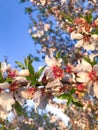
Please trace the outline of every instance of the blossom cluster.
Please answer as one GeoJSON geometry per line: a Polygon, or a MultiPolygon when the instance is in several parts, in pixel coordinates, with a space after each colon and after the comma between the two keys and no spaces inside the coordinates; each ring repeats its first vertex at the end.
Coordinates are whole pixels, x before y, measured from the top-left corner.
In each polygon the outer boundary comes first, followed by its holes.
{"type": "MultiPolygon", "coordinates": [[[[69,10],[69,15],[66,14],[68,6],[66,6],[67,1],[62,0],[58,2],[54,0],[53,6],[51,8],[52,2],[51,0],[45,1],[47,0],[30,0],[33,6],[36,10],[40,9],[40,15],[37,22],[32,18],[31,13],[34,11],[30,8],[27,8],[27,11],[30,15],[30,17],[33,22],[33,27],[31,27],[29,31],[31,35],[34,39],[42,44],[42,51],[45,52],[45,63],[46,65],[42,67],[36,72],[32,64],[33,62],[32,58],[29,56],[25,59],[23,63],[16,61],[17,66],[21,68],[20,70],[11,68],[11,65],[4,62],[0,63],[0,117],[4,119],[8,116],[9,112],[13,111],[15,113],[24,114],[20,110],[26,101],[30,99],[35,103],[35,111],[37,112],[38,109],[44,109],[51,99],[55,97],[61,99],[66,100],[65,109],[69,108],[75,112],[74,107],[80,107],[80,112],[88,112],[87,114],[92,118],[91,112],[97,109],[98,89],[98,18],[94,18],[94,16],[88,11],[80,16],[81,10],[77,10],[76,1],[71,0],[74,4],[72,15],[69,10]],[[51,19],[56,23],[56,25],[52,25],[51,19]],[[77,11],[76,15],[74,15],[75,11],[77,11]],[[52,14],[52,18],[50,18],[50,14],[52,14]],[[39,18],[43,15],[43,18],[39,18]],[[66,9],[64,10],[65,5],[66,9]],[[57,6],[59,2],[59,6],[57,6]],[[55,19],[53,19],[55,15],[55,19]],[[49,19],[46,19],[48,17],[49,19]]],[[[97,120],[97,110],[94,116],[97,120]]],[[[92,4],[97,4],[93,0],[92,4]]],[[[75,120],[75,124],[79,124],[75,120]]]]}
{"type": "MultiPolygon", "coordinates": [[[[34,69],[30,61],[27,68],[21,66],[23,69],[19,71],[16,69],[12,69],[10,65],[8,63],[8,65],[4,62],[1,63],[0,76],[1,74],[0,81],[1,81],[0,86],[0,107],[1,105],[0,114],[1,118],[6,118],[8,114],[11,110],[15,109],[15,105],[17,102],[21,105],[23,105],[25,100],[30,99],[28,98],[32,99],[35,103],[35,107],[36,111],[39,108],[43,109],[47,104],[49,100],[56,96],[62,99],[66,99],[69,101],[68,106],[71,102],[74,104],[78,106],[82,106],[81,102],[80,104],[81,98],[84,98],[85,94],[89,94],[98,98],[98,65],[96,62],[92,61],[93,62],[88,62],[84,59],[79,60],[77,64],[73,65],[69,64],[65,66],[63,64],[63,60],[52,55],[54,54],[52,52],[51,55],[45,57],[45,61],[47,65],[47,67],[41,68],[38,72],[34,72],[34,69]]],[[[21,62],[17,62],[19,66],[21,62]]],[[[23,65],[22,62],[21,65],[23,65]]]]}

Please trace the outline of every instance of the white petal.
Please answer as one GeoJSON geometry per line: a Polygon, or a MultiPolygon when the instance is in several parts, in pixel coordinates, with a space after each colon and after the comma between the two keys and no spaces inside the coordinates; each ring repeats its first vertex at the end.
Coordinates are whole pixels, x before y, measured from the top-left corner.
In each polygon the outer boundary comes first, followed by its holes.
{"type": "Polygon", "coordinates": [[[47,31],[50,29],[50,24],[44,24],[44,30],[47,31]]]}
{"type": "Polygon", "coordinates": [[[8,89],[10,86],[11,85],[7,82],[3,82],[5,83],[0,83],[0,89],[8,89]]]}
{"type": "Polygon", "coordinates": [[[24,69],[20,71],[19,72],[19,76],[29,76],[30,73],[29,73],[28,69],[24,69]]]}
{"type": "Polygon", "coordinates": [[[11,92],[2,92],[0,95],[0,104],[5,111],[7,112],[11,110],[12,108],[12,106],[15,102],[13,98],[13,93],[11,92]]]}
{"type": "Polygon", "coordinates": [[[90,79],[89,80],[88,73],[84,72],[80,72],[77,74],[78,78],[76,78],[77,81],[83,83],[81,82],[85,83],[88,83],[90,79]]]}
{"type": "Polygon", "coordinates": [[[82,58],[82,62],[83,70],[86,70],[90,72],[92,71],[92,67],[88,62],[83,59],[82,58]]]}
{"type": "Polygon", "coordinates": [[[83,35],[79,33],[76,33],[74,30],[71,34],[71,39],[74,40],[72,39],[77,39],[78,40],[83,38],[83,35]]]}
{"type": "Polygon", "coordinates": [[[85,49],[88,51],[91,50],[95,50],[95,45],[87,43],[85,43],[83,47],[85,49]]]}
{"type": "Polygon", "coordinates": [[[2,111],[0,111],[0,117],[5,120],[8,116],[8,112],[2,111]]]}
{"type": "Polygon", "coordinates": [[[54,66],[53,65],[53,61],[47,56],[46,55],[45,60],[46,64],[50,67],[54,66]]]}
{"type": "Polygon", "coordinates": [[[62,83],[57,79],[53,80],[55,81],[49,82],[46,86],[46,88],[53,88],[58,87],[62,87],[62,83]]]}
{"type": "Polygon", "coordinates": [[[93,88],[95,96],[98,98],[98,82],[97,80],[94,84],[94,87],[93,88]]]}
{"type": "Polygon", "coordinates": [[[94,34],[90,36],[95,40],[97,40],[98,36],[97,34],[94,34]]]}
{"type": "Polygon", "coordinates": [[[92,67],[88,62],[83,59],[82,60],[80,63],[78,60],[78,63],[75,68],[74,66],[74,70],[73,68],[74,72],[86,71],[91,72],[92,71],[92,67]]]}
{"type": "Polygon", "coordinates": [[[6,62],[2,62],[1,65],[1,72],[3,73],[8,69],[12,66],[9,64],[8,63],[8,66],[6,62]]]}
{"type": "Polygon", "coordinates": [[[55,65],[60,66],[61,66],[61,61],[62,63],[61,57],[60,59],[56,59],[51,53],[50,57],[48,56],[45,57],[45,61],[48,66],[50,67],[57,66],[55,65]]]}
{"type": "Polygon", "coordinates": [[[21,94],[20,88],[21,89],[20,87],[17,91],[15,91],[14,95],[16,102],[17,100],[19,104],[22,105],[24,104],[24,100],[21,94]]]}
{"type": "Polygon", "coordinates": [[[83,41],[84,43],[83,39],[79,40],[75,45],[75,47],[79,48],[82,47],[83,47],[83,41]]]}

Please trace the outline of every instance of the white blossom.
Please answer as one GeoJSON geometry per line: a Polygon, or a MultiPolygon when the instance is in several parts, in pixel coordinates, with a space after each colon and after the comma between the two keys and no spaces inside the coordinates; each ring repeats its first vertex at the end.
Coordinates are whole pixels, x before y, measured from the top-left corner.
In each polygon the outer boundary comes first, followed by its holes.
{"type": "Polygon", "coordinates": [[[5,71],[11,67],[11,66],[9,63],[8,66],[6,62],[2,62],[1,65],[1,71],[2,73],[7,72],[5,71]]]}
{"type": "Polygon", "coordinates": [[[61,58],[57,59],[52,55],[50,57],[48,56],[45,57],[45,61],[48,66],[50,67],[57,66],[61,66],[62,60],[61,58]]]}
{"type": "Polygon", "coordinates": [[[44,24],[44,29],[46,32],[50,29],[50,25],[48,24],[44,24]]]}

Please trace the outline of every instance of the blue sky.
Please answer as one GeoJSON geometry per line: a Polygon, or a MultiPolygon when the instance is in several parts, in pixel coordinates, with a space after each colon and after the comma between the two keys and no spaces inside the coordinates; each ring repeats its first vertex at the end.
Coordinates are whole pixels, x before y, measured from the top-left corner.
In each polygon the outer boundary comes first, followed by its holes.
{"type": "MultiPolygon", "coordinates": [[[[32,40],[28,32],[28,26],[30,22],[28,15],[24,14],[24,10],[26,6],[26,4],[21,4],[20,5],[19,0],[9,0],[7,3],[7,0],[0,0],[0,61],[4,61],[4,56],[7,56],[8,58],[9,63],[10,63],[14,66],[15,66],[14,61],[18,60],[19,61],[23,61],[24,58],[30,53],[36,55],[36,50],[32,40]]],[[[44,63],[34,63],[36,69],[38,66],[38,64],[41,65],[44,63]]]]}

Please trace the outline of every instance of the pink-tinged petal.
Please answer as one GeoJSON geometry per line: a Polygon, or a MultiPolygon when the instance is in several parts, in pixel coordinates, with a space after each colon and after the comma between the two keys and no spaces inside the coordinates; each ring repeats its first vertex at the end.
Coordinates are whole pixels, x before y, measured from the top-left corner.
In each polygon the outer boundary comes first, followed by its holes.
{"type": "Polygon", "coordinates": [[[57,59],[51,54],[50,57],[48,56],[45,57],[45,61],[48,66],[50,67],[57,66],[55,65],[60,66],[61,66],[62,59],[61,58],[57,59]]]}
{"type": "Polygon", "coordinates": [[[96,76],[98,76],[98,64],[97,64],[93,66],[93,71],[96,72],[96,76]]]}
{"type": "Polygon", "coordinates": [[[50,67],[54,66],[55,62],[55,61],[50,58],[49,56],[46,56],[45,59],[46,64],[50,67]]]}
{"type": "Polygon", "coordinates": [[[79,72],[77,75],[78,78],[76,78],[77,81],[83,83],[88,83],[90,79],[89,80],[88,73],[84,72],[79,72]]]}
{"type": "Polygon", "coordinates": [[[94,87],[93,88],[95,96],[98,98],[98,82],[97,80],[94,84],[94,87]]]}
{"type": "Polygon", "coordinates": [[[93,81],[92,80],[88,82],[90,83],[87,84],[88,89],[88,93],[91,95],[93,95],[93,81]]]}
{"type": "Polygon", "coordinates": [[[50,82],[46,85],[46,88],[51,88],[62,87],[62,83],[57,79],[54,80],[50,82]]]}
{"type": "Polygon", "coordinates": [[[3,82],[5,83],[0,83],[0,89],[8,89],[10,86],[11,85],[7,82],[3,82]]]}
{"type": "Polygon", "coordinates": [[[83,41],[84,43],[83,39],[79,40],[75,45],[75,47],[79,48],[82,47],[83,47],[83,41]]]}
{"type": "Polygon", "coordinates": [[[78,40],[83,38],[83,35],[79,33],[76,33],[74,30],[71,34],[71,39],[74,40],[72,39],[77,39],[78,40]]]}
{"type": "Polygon", "coordinates": [[[92,70],[92,66],[87,62],[86,62],[83,58],[81,62],[78,61],[78,65],[77,63],[76,68],[75,66],[73,70],[75,70],[73,71],[77,73],[78,72],[83,71],[87,71],[91,72],[92,70]]]}
{"type": "Polygon", "coordinates": [[[86,70],[90,72],[92,71],[92,67],[88,62],[83,59],[82,60],[82,64],[83,70],[86,70]]]}

